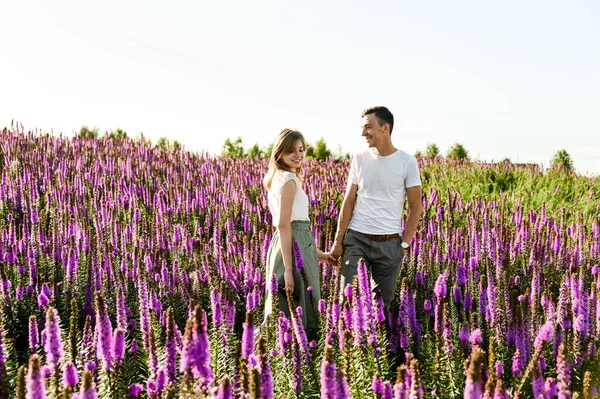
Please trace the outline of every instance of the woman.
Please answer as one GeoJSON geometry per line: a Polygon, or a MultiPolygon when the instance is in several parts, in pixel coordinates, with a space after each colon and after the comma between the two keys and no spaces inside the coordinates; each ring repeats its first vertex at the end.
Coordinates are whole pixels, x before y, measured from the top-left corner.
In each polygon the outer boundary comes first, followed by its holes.
{"type": "Polygon", "coordinates": [[[263,182],[268,192],[268,205],[276,231],[271,239],[267,257],[266,276],[267,285],[265,305],[265,320],[273,312],[272,289],[272,279],[274,274],[277,281],[277,289],[279,308],[289,317],[289,312],[286,291],[291,292],[295,307],[303,307],[302,318],[305,329],[312,330],[318,327],[317,305],[320,298],[320,282],[318,261],[334,262],[332,255],[316,249],[315,239],[310,229],[308,211],[308,198],[302,187],[301,168],[305,158],[306,142],[301,132],[284,128],[273,147],[268,170],[263,182]]]}

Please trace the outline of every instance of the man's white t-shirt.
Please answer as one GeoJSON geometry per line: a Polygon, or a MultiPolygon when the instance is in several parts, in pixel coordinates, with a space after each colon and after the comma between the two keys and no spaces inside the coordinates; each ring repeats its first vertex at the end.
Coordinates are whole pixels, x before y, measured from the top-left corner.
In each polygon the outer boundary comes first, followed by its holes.
{"type": "Polygon", "coordinates": [[[416,158],[403,151],[398,150],[387,156],[377,156],[372,148],[364,152],[355,155],[352,159],[348,185],[353,184],[358,186],[357,197],[349,229],[362,233],[379,235],[401,233],[402,215],[407,188],[421,185],[418,167],[416,158]]]}
{"type": "Polygon", "coordinates": [[[310,220],[308,213],[308,199],[307,195],[302,188],[295,174],[290,172],[278,170],[280,171],[275,172],[268,195],[268,206],[272,216],[273,226],[277,227],[279,223],[281,204],[281,192],[284,185],[291,180],[294,180],[296,184],[296,190],[292,208],[291,221],[302,220],[306,221],[310,220]]]}

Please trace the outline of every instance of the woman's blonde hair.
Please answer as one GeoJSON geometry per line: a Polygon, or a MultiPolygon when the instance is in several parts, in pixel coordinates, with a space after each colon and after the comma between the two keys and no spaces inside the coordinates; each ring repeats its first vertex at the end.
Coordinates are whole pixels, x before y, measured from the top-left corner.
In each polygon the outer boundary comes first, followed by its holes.
{"type": "MultiPolygon", "coordinates": [[[[296,130],[286,128],[282,130],[273,146],[270,158],[268,170],[263,180],[264,187],[268,190],[270,190],[271,184],[276,171],[281,170],[289,172],[293,171],[282,161],[282,155],[288,153],[293,152],[296,143],[299,139],[306,150],[306,142],[302,133],[296,130]]],[[[301,168],[298,168],[295,173],[298,179],[302,181],[299,173],[301,168]]]]}

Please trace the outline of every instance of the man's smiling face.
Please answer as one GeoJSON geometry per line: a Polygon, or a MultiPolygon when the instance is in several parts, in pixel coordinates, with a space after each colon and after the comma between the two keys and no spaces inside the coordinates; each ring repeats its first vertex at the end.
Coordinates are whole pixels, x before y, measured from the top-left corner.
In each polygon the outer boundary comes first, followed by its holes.
{"type": "Polygon", "coordinates": [[[387,125],[389,130],[389,125],[385,124],[381,125],[375,114],[368,114],[363,117],[362,136],[365,137],[367,143],[370,148],[376,147],[384,142],[385,128],[387,125]]]}

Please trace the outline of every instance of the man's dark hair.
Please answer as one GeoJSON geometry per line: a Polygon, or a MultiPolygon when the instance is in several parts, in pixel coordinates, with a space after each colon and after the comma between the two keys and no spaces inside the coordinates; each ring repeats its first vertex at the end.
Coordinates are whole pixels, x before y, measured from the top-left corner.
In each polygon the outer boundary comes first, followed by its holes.
{"type": "Polygon", "coordinates": [[[383,106],[376,106],[365,109],[360,116],[363,117],[370,114],[374,114],[378,121],[381,127],[386,123],[390,125],[390,136],[393,129],[394,122],[394,118],[392,114],[387,107],[383,106]]]}

